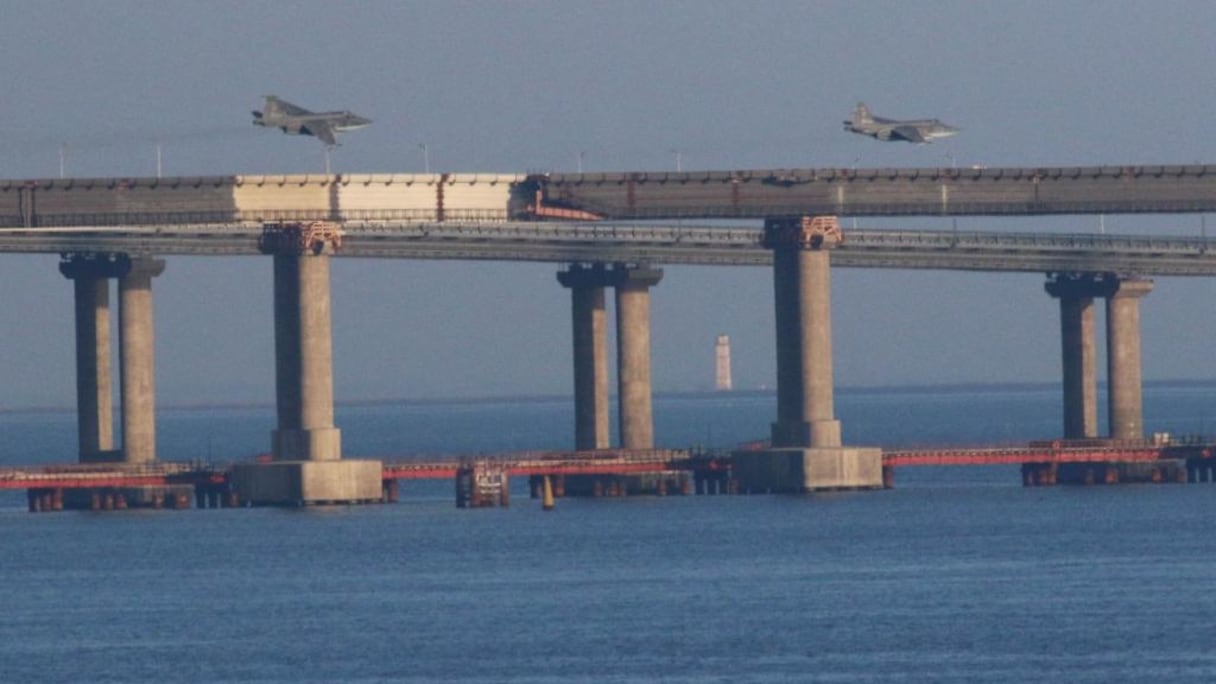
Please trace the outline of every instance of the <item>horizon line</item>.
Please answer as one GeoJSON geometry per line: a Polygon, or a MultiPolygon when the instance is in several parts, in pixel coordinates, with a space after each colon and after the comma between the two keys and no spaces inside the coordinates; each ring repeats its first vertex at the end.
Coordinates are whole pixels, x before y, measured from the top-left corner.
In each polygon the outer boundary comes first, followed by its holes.
{"type": "MultiPolygon", "coordinates": [[[[911,383],[888,385],[849,385],[836,388],[836,393],[880,393],[961,392],[983,390],[1019,391],[1060,388],[1063,382],[1051,381],[961,381],[944,383],[911,383]]],[[[365,406],[475,404],[509,401],[524,401],[532,403],[555,401],[573,401],[573,393],[553,394],[538,393],[466,396],[418,397],[334,398],[334,406],[365,406]]],[[[776,387],[759,387],[722,390],[710,388],[682,390],[663,390],[652,393],[655,398],[776,395],[776,387]]],[[[159,410],[254,409],[274,409],[274,400],[174,402],[159,405],[159,410]]],[[[74,412],[76,407],[68,405],[0,406],[0,414],[74,412]]],[[[1197,386],[1216,384],[1216,378],[1189,379],[1179,378],[1143,380],[1142,386],[1197,386]]],[[[1097,383],[1099,388],[1107,386],[1105,379],[1097,383]]],[[[616,393],[610,393],[610,399],[615,398],[616,393]]]]}

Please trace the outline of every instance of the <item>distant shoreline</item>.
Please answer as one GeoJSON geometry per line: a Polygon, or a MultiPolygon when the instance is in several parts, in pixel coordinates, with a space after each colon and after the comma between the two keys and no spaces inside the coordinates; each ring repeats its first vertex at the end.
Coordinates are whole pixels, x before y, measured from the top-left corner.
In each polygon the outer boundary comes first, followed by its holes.
{"type": "MultiPolygon", "coordinates": [[[[1017,392],[1058,390],[1061,384],[1050,382],[1027,382],[1023,383],[971,383],[917,384],[886,386],[860,386],[838,387],[836,393],[842,395],[905,394],[983,392],[1017,392]]],[[[385,406],[426,406],[491,404],[505,401],[529,403],[573,402],[572,395],[543,395],[506,395],[475,397],[340,399],[335,401],[336,406],[362,407],[385,406]]],[[[655,392],[655,399],[682,399],[775,396],[775,388],[721,391],[709,390],[655,392]]],[[[184,402],[163,404],[158,409],[168,411],[247,409],[274,410],[273,402],[184,402]]],[[[1200,387],[1216,385],[1216,379],[1188,380],[1180,379],[1144,380],[1145,388],[1200,387]]],[[[0,414],[72,413],[76,410],[70,406],[15,406],[0,408],[0,414]]],[[[1104,388],[1106,383],[1100,381],[1097,386],[1104,388]]]]}

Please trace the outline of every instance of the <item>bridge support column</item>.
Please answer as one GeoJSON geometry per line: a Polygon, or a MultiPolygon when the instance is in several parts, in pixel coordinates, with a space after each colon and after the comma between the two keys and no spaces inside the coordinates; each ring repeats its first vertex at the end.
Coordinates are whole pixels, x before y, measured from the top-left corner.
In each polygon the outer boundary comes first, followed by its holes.
{"type": "Polygon", "coordinates": [[[264,228],[261,249],[274,255],[274,295],[277,427],[272,434],[273,463],[240,465],[233,470],[233,486],[240,499],[254,505],[298,505],[379,501],[382,497],[382,464],[378,461],[341,459],[340,431],[334,426],[331,323],[328,252],[337,244],[338,233],[326,233],[333,243],[317,238],[309,224],[277,224],[264,228]]]}
{"type": "Polygon", "coordinates": [[[1142,440],[1144,430],[1143,421],[1139,300],[1151,291],[1153,284],[1152,280],[1120,279],[1112,294],[1107,299],[1108,412],[1111,439],[1142,440]]]}
{"type": "Polygon", "coordinates": [[[649,289],[661,281],[662,271],[658,269],[617,265],[612,270],[616,296],[618,371],[618,406],[621,447],[627,449],[649,449],[654,447],[652,400],[649,289]]]}
{"type": "Polygon", "coordinates": [[[332,339],[329,276],[329,259],[327,255],[275,254],[274,259],[274,301],[276,364],[276,398],[278,425],[272,436],[272,453],[276,461],[317,461],[341,459],[340,431],[334,426],[332,366],[332,339]]]}
{"type": "Polygon", "coordinates": [[[735,474],[741,489],[755,491],[809,491],[819,489],[878,488],[883,486],[881,451],[876,449],[842,447],[840,424],[834,417],[834,387],[832,361],[830,301],[830,249],[840,241],[840,232],[835,217],[766,219],[764,238],[766,246],[773,251],[775,320],[777,333],[778,415],[772,426],[772,449],[767,452],[737,452],[735,474]]]}
{"type": "MultiPolygon", "coordinates": [[[[805,249],[775,246],[774,251],[774,294],[777,333],[778,419],[772,426],[772,444],[777,447],[837,447],[841,445],[840,424],[834,417],[834,401],[830,309],[830,256],[826,248],[805,249]]],[[[774,221],[766,222],[766,236],[770,235],[774,221]]]]}
{"type": "Polygon", "coordinates": [[[562,286],[570,289],[572,298],[575,431],[575,450],[604,449],[610,447],[608,392],[608,363],[604,288],[612,284],[608,272],[601,263],[588,267],[575,264],[556,276],[562,286]]]}
{"type": "Polygon", "coordinates": [[[162,273],[165,267],[164,260],[145,257],[129,259],[129,269],[119,279],[120,306],[119,311],[122,421],[123,461],[129,463],[144,463],[156,460],[153,300],[151,288],[152,278],[162,273]]]}
{"type": "Polygon", "coordinates": [[[1093,302],[1095,297],[1108,297],[1117,284],[1097,274],[1068,275],[1058,274],[1045,285],[1046,292],[1060,301],[1064,437],[1068,439],[1096,438],[1098,434],[1097,379],[1093,302]]]}
{"type": "Polygon", "coordinates": [[[113,424],[109,279],[120,277],[128,265],[126,261],[91,255],[69,255],[59,265],[60,272],[74,283],[78,449],[78,458],[81,463],[119,460],[122,455],[114,450],[113,424]]]}

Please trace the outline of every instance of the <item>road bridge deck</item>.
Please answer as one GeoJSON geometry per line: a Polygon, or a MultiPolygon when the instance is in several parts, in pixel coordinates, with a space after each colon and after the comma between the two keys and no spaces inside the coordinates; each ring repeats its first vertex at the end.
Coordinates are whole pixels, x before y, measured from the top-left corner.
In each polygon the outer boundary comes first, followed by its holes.
{"type": "MultiPolygon", "coordinates": [[[[487,223],[442,222],[347,222],[342,246],[335,256],[369,258],[519,261],[563,263],[621,262],[660,265],[770,265],[773,254],[762,245],[762,232],[759,228],[612,224],[513,222],[487,223]]],[[[1172,236],[854,229],[846,231],[844,241],[833,253],[833,265],[840,267],[1032,272],[1108,272],[1122,274],[1216,276],[1216,238],[1172,236]]],[[[180,226],[150,226],[0,229],[0,252],[65,254],[72,253],[220,256],[259,255],[260,224],[196,224],[180,226]]]]}

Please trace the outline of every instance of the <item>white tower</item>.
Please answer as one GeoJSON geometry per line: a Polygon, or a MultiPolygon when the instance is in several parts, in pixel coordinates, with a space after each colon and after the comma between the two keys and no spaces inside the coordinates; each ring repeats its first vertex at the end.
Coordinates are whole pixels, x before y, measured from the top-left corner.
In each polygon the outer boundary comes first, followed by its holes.
{"type": "Polygon", "coordinates": [[[730,343],[728,335],[718,335],[715,347],[716,360],[715,371],[715,389],[719,391],[728,391],[732,389],[730,343]]]}

